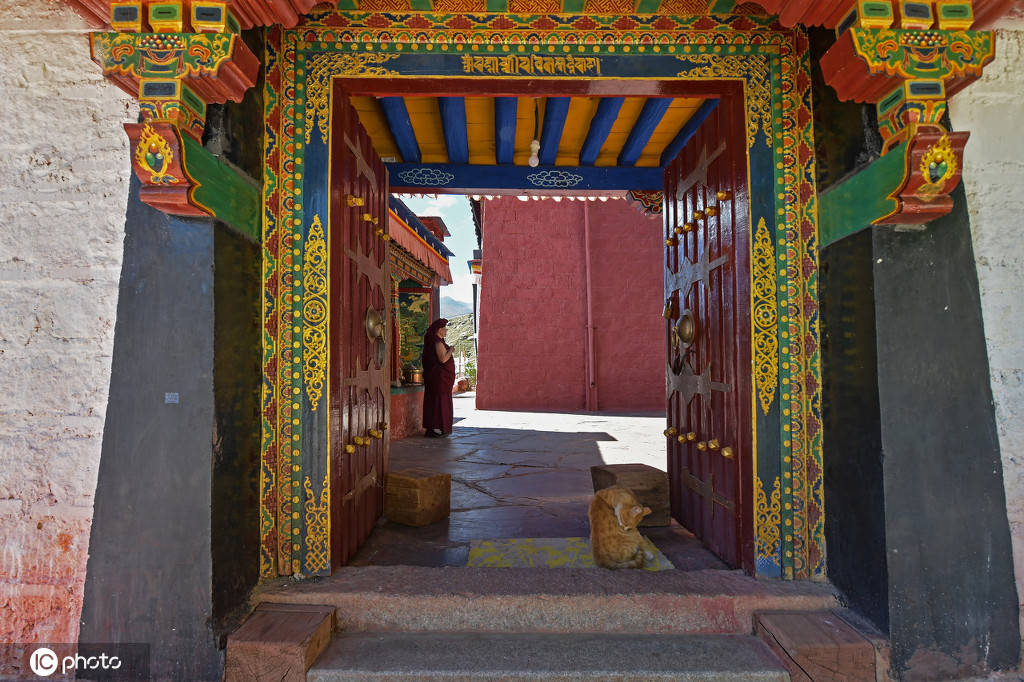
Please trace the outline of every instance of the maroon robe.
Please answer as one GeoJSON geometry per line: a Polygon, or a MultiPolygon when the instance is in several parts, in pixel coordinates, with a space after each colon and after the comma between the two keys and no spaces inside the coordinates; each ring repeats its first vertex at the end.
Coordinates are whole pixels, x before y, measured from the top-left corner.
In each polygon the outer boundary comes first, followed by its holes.
{"type": "Polygon", "coordinates": [[[433,322],[424,335],[422,358],[424,382],[423,426],[426,430],[437,429],[446,434],[451,433],[453,428],[453,406],[452,391],[455,381],[455,365],[454,358],[450,357],[447,362],[441,363],[437,355],[436,344],[441,340],[447,350],[451,348],[436,335],[437,330],[446,326],[448,321],[442,318],[433,322]]]}

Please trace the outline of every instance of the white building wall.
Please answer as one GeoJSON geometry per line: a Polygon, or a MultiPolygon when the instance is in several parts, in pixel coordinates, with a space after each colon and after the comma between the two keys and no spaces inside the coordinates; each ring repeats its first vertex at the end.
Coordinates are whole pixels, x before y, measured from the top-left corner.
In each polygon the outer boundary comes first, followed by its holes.
{"type": "Polygon", "coordinates": [[[4,0],[0,32],[0,388],[0,642],[72,642],[77,639],[94,497],[108,394],[131,154],[121,123],[137,120],[137,104],[104,79],[91,61],[86,23],[60,4],[43,0],[4,0]]]}
{"type": "MultiPolygon", "coordinates": [[[[974,249],[980,285],[983,315],[1011,533],[1013,546],[1018,599],[1024,605],[1024,133],[1024,30],[1001,29],[997,32],[996,61],[984,69],[984,76],[950,101],[950,114],[953,130],[969,130],[971,135],[966,147],[963,176],[968,200],[974,249]]],[[[1021,607],[1022,629],[1024,634],[1024,606],[1021,607]]]]}

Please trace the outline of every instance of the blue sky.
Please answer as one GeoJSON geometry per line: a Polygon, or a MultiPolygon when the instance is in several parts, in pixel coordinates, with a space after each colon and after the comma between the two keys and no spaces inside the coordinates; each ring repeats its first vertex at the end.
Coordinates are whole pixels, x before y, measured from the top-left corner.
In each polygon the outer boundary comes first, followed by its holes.
{"type": "Polygon", "coordinates": [[[442,217],[452,236],[445,239],[445,245],[456,254],[450,260],[450,269],[454,280],[452,285],[442,287],[441,294],[466,303],[472,303],[472,279],[469,273],[467,261],[473,258],[473,250],[477,248],[475,231],[468,199],[465,195],[437,195],[435,199],[430,197],[414,198],[399,197],[414,214],[426,216],[435,215],[442,217]]]}

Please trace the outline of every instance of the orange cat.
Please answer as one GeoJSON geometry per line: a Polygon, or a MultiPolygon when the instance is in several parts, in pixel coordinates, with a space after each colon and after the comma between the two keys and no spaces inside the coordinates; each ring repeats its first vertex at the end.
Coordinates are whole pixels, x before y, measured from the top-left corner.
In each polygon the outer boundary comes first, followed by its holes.
{"type": "Polygon", "coordinates": [[[590,504],[588,515],[590,522],[590,539],[595,563],[599,566],[611,569],[628,568],[643,568],[645,561],[653,560],[653,555],[644,550],[641,536],[636,527],[643,518],[651,513],[651,509],[641,505],[630,490],[621,486],[613,486],[598,491],[590,504]]]}

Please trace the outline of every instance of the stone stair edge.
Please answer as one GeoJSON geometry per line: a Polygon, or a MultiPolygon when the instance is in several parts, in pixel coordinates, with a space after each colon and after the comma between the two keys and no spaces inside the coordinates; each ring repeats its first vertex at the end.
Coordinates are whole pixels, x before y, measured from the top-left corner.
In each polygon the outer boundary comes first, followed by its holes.
{"type": "Polygon", "coordinates": [[[761,641],[750,635],[646,635],[615,633],[563,633],[557,636],[534,633],[360,633],[336,635],[328,649],[309,671],[308,680],[420,679],[469,680],[485,679],[563,679],[788,680],[784,666],[761,641]]]}
{"type": "Polygon", "coordinates": [[[541,571],[531,568],[491,568],[388,566],[342,567],[331,578],[300,580],[285,578],[261,584],[253,594],[254,601],[277,602],[297,601],[315,603],[317,599],[329,601],[332,594],[352,596],[356,594],[427,597],[433,596],[482,595],[493,597],[524,596],[551,596],[566,597],[623,594],[680,594],[714,597],[819,597],[838,599],[838,594],[828,582],[755,579],[739,571],[712,570],[648,572],[644,571],[611,571],[604,569],[556,569],[541,571]]]}

